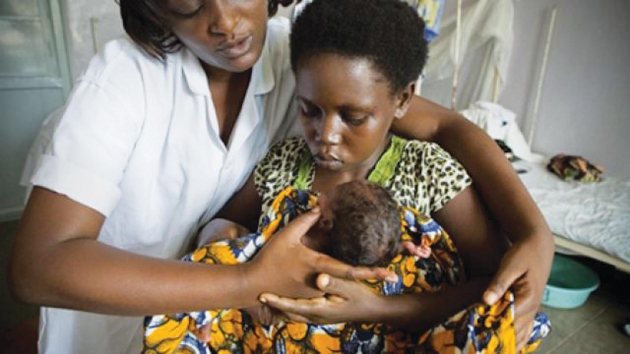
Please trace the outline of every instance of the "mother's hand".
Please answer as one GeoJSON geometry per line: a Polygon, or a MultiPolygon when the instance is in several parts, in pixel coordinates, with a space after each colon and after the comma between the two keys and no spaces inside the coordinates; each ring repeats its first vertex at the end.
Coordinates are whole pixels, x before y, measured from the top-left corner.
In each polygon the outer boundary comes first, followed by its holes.
{"type": "Polygon", "coordinates": [[[526,345],[532,332],[534,318],[540,307],[545,285],[549,276],[554,248],[552,242],[550,246],[544,244],[540,245],[534,242],[515,242],[504,256],[499,269],[483,297],[484,301],[490,305],[495,303],[511,287],[515,296],[515,325],[518,350],[526,345]]]}
{"type": "Polygon", "coordinates": [[[326,324],[345,322],[378,322],[378,310],[384,308],[381,295],[376,294],[365,285],[355,281],[332,277],[327,274],[320,274],[316,281],[317,287],[326,295],[309,299],[296,299],[284,297],[269,293],[265,293],[260,296],[260,301],[271,307],[283,312],[286,318],[293,321],[326,324]]]}

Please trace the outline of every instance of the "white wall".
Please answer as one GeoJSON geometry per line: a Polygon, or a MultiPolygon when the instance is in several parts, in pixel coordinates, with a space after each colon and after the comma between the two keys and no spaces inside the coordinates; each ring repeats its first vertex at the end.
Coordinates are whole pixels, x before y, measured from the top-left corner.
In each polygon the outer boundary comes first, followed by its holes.
{"type": "MultiPolygon", "coordinates": [[[[117,22],[120,16],[119,7],[115,0],[61,0],[63,4],[64,20],[66,31],[66,40],[68,44],[69,57],[71,70],[72,81],[75,82],[87,66],[91,57],[95,54],[92,27],[93,23],[99,26],[94,20],[100,21],[101,28],[104,28],[103,24],[109,22],[114,18],[117,22]]],[[[114,31],[122,31],[122,24],[114,22],[115,26],[114,31]]],[[[102,29],[98,34],[102,36],[104,31],[102,29]]]]}
{"type": "MultiPolygon", "coordinates": [[[[549,155],[560,153],[580,155],[606,168],[608,174],[630,180],[630,73],[627,67],[630,62],[630,0],[515,0],[514,43],[506,85],[498,102],[516,113],[518,121],[526,136],[530,130],[538,81],[552,8],[557,4],[558,10],[540,103],[535,133],[532,145],[534,151],[549,155]]],[[[445,105],[450,104],[450,81],[423,86],[423,95],[445,105]]],[[[445,16],[454,11],[455,0],[447,0],[445,16]]],[[[462,76],[466,77],[468,68],[464,65],[462,76]]]]}
{"type": "MultiPolygon", "coordinates": [[[[525,118],[530,116],[532,111],[538,72],[544,47],[548,20],[553,6],[558,5],[556,22],[542,94],[536,131],[533,141],[533,149],[549,155],[562,152],[581,155],[604,166],[610,174],[630,180],[630,75],[628,64],[630,60],[630,1],[624,0],[522,0],[515,2],[515,44],[512,56],[508,81],[500,102],[525,118]]],[[[522,127],[529,127],[528,119],[522,119],[522,127]]]]}

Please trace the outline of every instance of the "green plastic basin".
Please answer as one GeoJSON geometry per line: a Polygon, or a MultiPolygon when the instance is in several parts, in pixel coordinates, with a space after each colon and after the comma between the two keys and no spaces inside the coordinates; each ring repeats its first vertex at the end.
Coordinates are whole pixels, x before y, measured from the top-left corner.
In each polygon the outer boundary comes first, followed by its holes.
{"type": "Polygon", "coordinates": [[[542,303],[543,305],[555,308],[566,309],[576,308],[584,304],[591,292],[595,290],[599,285],[599,277],[595,272],[586,266],[568,257],[556,254],[554,257],[550,277],[546,285],[542,303]]]}

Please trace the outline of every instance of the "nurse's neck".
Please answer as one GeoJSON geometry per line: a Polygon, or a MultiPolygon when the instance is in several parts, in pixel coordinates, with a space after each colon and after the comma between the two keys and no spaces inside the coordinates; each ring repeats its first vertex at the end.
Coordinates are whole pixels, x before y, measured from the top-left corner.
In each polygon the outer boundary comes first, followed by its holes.
{"type": "Polygon", "coordinates": [[[212,67],[202,63],[205,72],[208,79],[209,89],[215,109],[219,128],[220,139],[226,147],[229,146],[229,141],[243,104],[251,76],[252,69],[240,73],[236,73],[212,67]]]}
{"type": "Polygon", "coordinates": [[[249,82],[251,76],[252,68],[241,72],[235,72],[215,67],[208,64],[202,61],[200,61],[209,83],[232,83],[238,81],[245,81],[249,82]]]}

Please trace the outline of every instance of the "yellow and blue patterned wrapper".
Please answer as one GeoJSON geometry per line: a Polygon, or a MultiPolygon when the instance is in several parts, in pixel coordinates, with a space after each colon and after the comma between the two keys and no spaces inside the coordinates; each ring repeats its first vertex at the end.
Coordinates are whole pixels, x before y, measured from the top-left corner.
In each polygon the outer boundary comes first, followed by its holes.
{"type": "MultiPolygon", "coordinates": [[[[285,321],[271,326],[264,326],[246,312],[235,309],[211,310],[171,315],[148,316],[145,321],[144,353],[373,353],[432,353],[512,353],[516,351],[514,324],[514,296],[509,292],[494,305],[474,304],[424,333],[402,330],[381,324],[368,324],[352,323],[323,325],[285,321]],[[196,335],[202,328],[210,326],[211,340],[203,343],[196,335]]],[[[449,236],[435,221],[410,208],[400,208],[403,236],[403,240],[412,240],[430,247],[430,255],[426,258],[400,254],[387,267],[397,273],[399,279],[397,283],[365,281],[375,292],[390,296],[405,293],[435,292],[464,281],[462,263],[449,236]]],[[[298,215],[316,205],[316,194],[290,187],[279,194],[262,220],[259,232],[238,239],[215,242],[200,248],[185,257],[185,261],[213,264],[237,264],[249,261],[270,237],[298,215]]],[[[526,351],[533,351],[549,330],[549,319],[542,312],[538,316],[534,332],[526,351]]]]}

